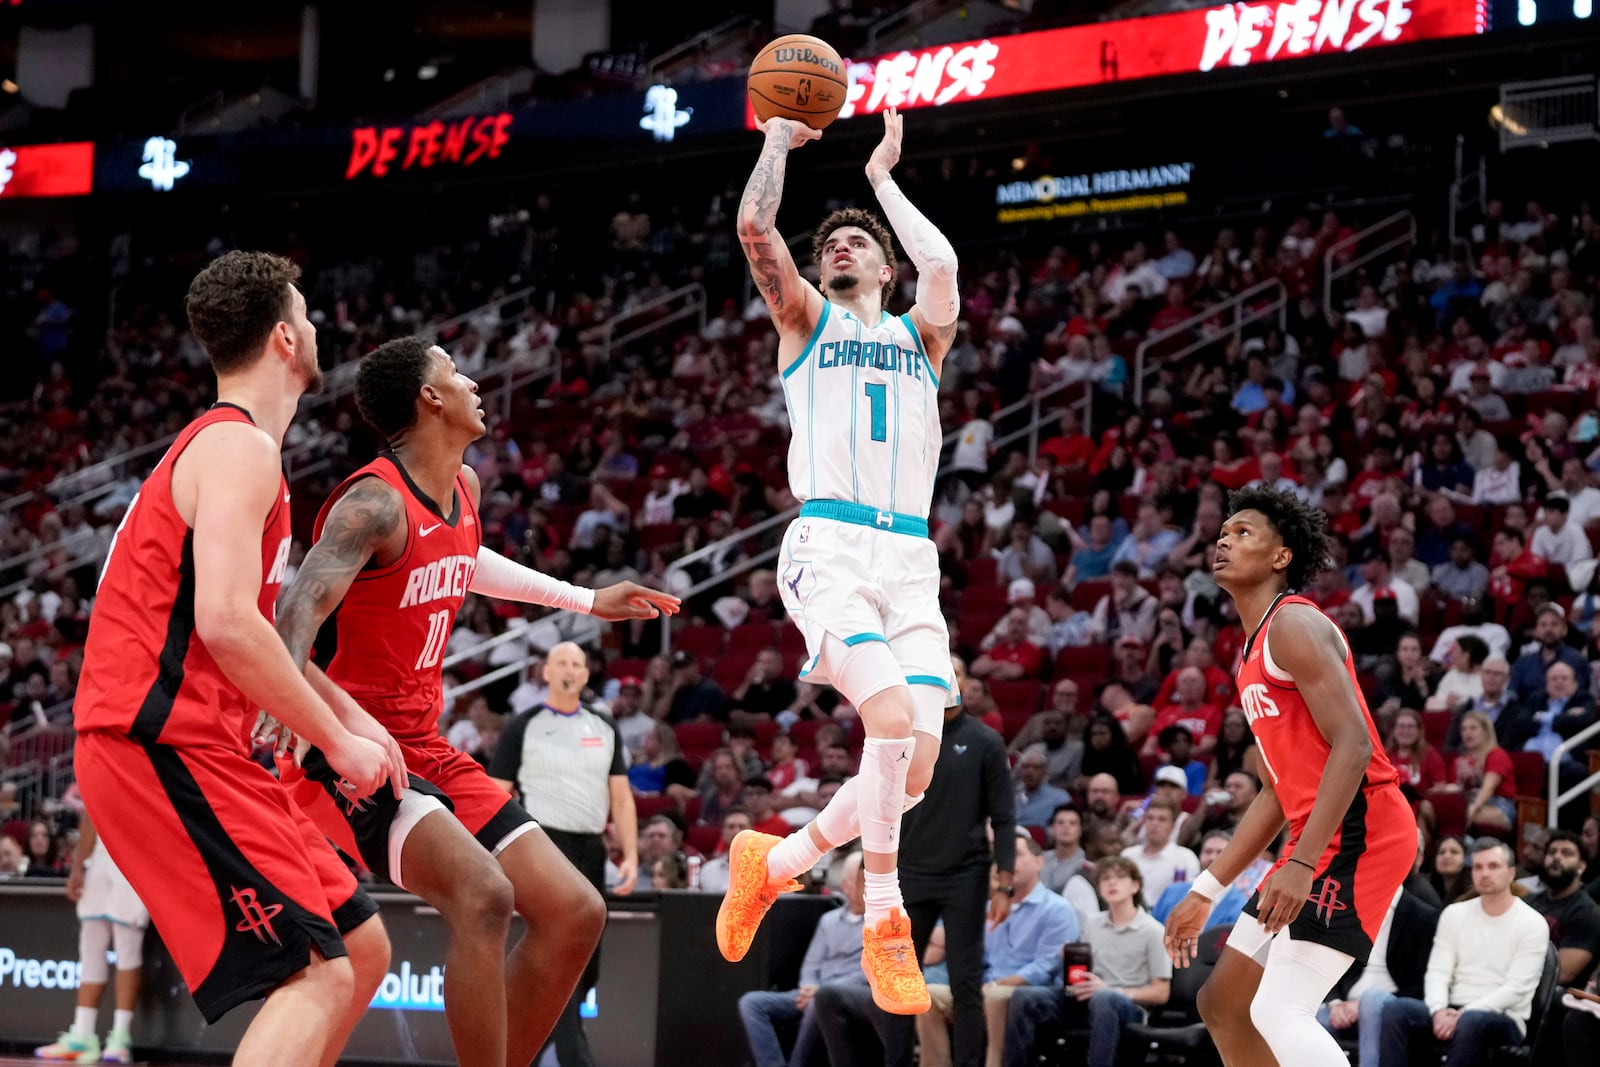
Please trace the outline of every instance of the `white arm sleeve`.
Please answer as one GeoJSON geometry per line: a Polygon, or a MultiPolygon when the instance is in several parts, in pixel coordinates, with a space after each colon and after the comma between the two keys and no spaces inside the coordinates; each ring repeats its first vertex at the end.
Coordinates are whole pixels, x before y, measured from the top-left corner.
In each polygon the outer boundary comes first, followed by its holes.
{"type": "Polygon", "coordinates": [[[481,545],[477,555],[477,567],[469,586],[469,591],[503,600],[541,605],[588,614],[592,611],[595,591],[577,587],[512,561],[481,545]]]}
{"type": "Polygon", "coordinates": [[[948,326],[957,320],[960,306],[957,279],[957,256],[950,242],[905,196],[893,180],[885,180],[876,188],[876,194],[894,232],[904,246],[918,273],[915,303],[929,324],[937,327],[948,326]]]}

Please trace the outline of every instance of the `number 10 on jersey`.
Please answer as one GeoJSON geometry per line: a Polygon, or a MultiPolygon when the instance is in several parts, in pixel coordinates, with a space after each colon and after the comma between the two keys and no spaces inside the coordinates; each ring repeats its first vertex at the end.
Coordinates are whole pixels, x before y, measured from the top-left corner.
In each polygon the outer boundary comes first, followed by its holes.
{"type": "Polygon", "coordinates": [[[882,383],[867,383],[864,388],[870,405],[870,432],[871,440],[877,442],[887,442],[887,385],[882,383]]]}
{"type": "Polygon", "coordinates": [[[431,613],[428,620],[428,630],[424,645],[415,665],[416,670],[430,669],[436,666],[447,643],[451,629],[451,612],[447,609],[431,613]]]}

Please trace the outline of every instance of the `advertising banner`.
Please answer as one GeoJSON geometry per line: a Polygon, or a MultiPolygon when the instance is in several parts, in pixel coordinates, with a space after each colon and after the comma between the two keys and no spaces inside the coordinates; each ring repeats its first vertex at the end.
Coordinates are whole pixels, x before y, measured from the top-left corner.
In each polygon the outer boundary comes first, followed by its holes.
{"type": "Polygon", "coordinates": [[[93,186],[95,151],[92,141],[10,147],[0,147],[0,198],[9,199],[82,196],[90,193],[93,186]]]}
{"type": "MultiPolygon", "coordinates": [[[[891,108],[909,109],[1122,82],[1167,75],[1207,72],[1339,52],[1351,53],[1383,46],[1481,34],[1487,30],[1486,0],[1274,0],[1223,4],[1211,8],[949,44],[848,62],[851,86],[841,119],[891,108]]],[[[746,122],[754,129],[752,112],[746,122]]]]}

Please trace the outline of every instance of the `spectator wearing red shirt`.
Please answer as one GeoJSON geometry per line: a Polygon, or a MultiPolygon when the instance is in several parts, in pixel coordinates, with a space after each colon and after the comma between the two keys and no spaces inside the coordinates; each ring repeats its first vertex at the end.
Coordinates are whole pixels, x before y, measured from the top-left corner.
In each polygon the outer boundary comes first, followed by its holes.
{"type": "Polygon", "coordinates": [[[1178,725],[1187,729],[1194,742],[1193,755],[1204,760],[1215,747],[1222,717],[1222,708],[1208,702],[1209,693],[1205,673],[1197,667],[1186,667],[1178,672],[1176,701],[1159,708],[1149,730],[1141,754],[1147,757],[1158,754],[1157,740],[1162,730],[1169,726],[1178,725]]]}
{"type": "Polygon", "coordinates": [[[1005,637],[973,662],[969,672],[975,677],[998,681],[1009,681],[1039,677],[1045,662],[1044,650],[1029,640],[1029,614],[1024,608],[1012,608],[1006,615],[1005,637]]]}
{"type": "Polygon", "coordinates": [[[791,735],[786,732],[779,732],[773,736],[770,748],[771,761],[767,771],[767,777],[773,787],[774,791],[781,792],[793,784],[797,779],[809,777],[809,768],[805,760],[797,756],[798,749],[791,735]]]}
{"type": "Polygon", "coordinates": [[[1508,834],[1516,818],[1514,765],[1509,755],[1497,744],[1494,728],[1484,713],[1470,710],[1461,718],[1460,733],[1463,750],[1455,764],[1455,784],[1467,797],[1467,827],[1480,826],[1502,834],[1508,834]]]}
{"type": "Polygon", "coordinates": [[[1522,530],[1505,526],[1494,535],[1490,567],[1489,595],[1495,601],[1503,603],[1522,600],[1527,583],[1545,580],[1548,568],[1546,561],[1528,548],[1522,530]]]}
{"type": "Polygon", "coordinates": [[[1076,408],[1065,408],[1060,413],[1061,435],[1040,444],[1040,453],[1055,456],[1060,467],[1065,468],[1078,465],[1085,465],[1094,459],[1096,450],[1093,440],[1081,432],[1081,423],[1076,408]]]}
{"type": "Polygon", "coordinates": [[[1402,791],[1431,830],[1436,824],[1436,816],[1431,805],[1425,798],[1429,791],[1446,784],[1447,770],[1441,753],[1427,742],[1421,712],[1403,707],[1396,715],[1385,745],[1391,762],[1399,774],[1402,791]]]}
{"type": "Polygon", "coordinates": [[[773,801],[774,782],[766,776],[758,776],[748,779],[744,784],[744,805],[749,809],[753,830],[785,838],[794,828],[775,809],[773,801]]]}

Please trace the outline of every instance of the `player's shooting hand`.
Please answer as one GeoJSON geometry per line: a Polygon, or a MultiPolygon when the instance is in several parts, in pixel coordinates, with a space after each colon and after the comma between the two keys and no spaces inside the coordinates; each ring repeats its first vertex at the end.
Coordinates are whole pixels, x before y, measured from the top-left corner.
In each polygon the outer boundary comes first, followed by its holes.
{"type": "Polygon", "coordinates": [[[1293,922],[1306,902],[1314,879],[1314,872],[1302,863],[1287,862],[1264,881],[1258,889],[1260,900],[1258,907],[1259,919],[1269,933],[1275,934],[1293,922]]]}
{"type": "Polygon", "coordinates": [[[817,140],[823,135],[821,131],[794,120],[778,117],[757,122],[757,129],[770,136],[777,135],[787,136],[790,150],[797,149],[809,141],[817,140]]]}
{"type": "Polygon", "coordinates": [[[1198,938],[1210,913],[1212,902],[1196,893],[1190,892],[1169,912],[1165,925],[1164,946],[1174,966],[1180,968],[1188,966],[1195,958],[1198,938]]]}
{"type": "Polygon", "coordinates": [[[622,621],[634,619],[647,619],[674,615],[680,610],[681,602],[679,598],[670,594],[625,581],[596,591],[591,614],[605,621],[622,621]]]}
{"type": "Polygon", "coordinates": [[[903,118],[893,106],[884,111],[884,120],[885,130],[883,138],[870,157],[866,167],[867,176],[874,185],[888,178],[889,173],[900,159],[903,128],[903,118]]]}

